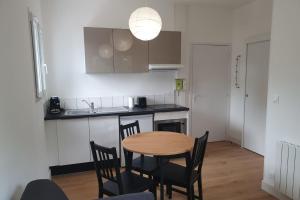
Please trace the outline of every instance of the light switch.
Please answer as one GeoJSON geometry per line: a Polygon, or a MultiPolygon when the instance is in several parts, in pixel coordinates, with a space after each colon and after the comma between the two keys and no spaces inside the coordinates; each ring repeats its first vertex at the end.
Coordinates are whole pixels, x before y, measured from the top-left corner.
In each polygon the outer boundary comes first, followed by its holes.
{"type": "Polygon", "coordinates": [[[280,97],[277,95],[276,94],[273,98],[273,103],[275,104],[279,104],[280,100],[280,97]]]}

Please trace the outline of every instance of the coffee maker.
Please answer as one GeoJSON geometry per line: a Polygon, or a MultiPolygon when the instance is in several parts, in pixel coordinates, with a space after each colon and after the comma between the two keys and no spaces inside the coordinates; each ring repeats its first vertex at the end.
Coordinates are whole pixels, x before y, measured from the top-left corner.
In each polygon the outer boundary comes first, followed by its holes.
{"type": "Polygon", "coordinates": [[[49,101],[49,113],[52,114],[57,114],[61,112],[60,101],[59,97],[51,97],[49,101]]]}

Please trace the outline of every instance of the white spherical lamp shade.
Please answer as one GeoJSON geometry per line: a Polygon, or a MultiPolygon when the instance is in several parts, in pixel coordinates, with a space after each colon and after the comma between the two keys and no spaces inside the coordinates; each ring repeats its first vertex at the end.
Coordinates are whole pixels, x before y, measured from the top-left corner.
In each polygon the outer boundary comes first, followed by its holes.
{"type": "Polygon", "coordinates": [[[129,21],[129,26],[130,30],[135,37],[141,40],[146,41],[152,40],[158,36],[161,30],[162,26],[162,21],[160,16],[158,12],[155,10],[149,7],[143,7],[136,9],[131,15],[129,21]]]}

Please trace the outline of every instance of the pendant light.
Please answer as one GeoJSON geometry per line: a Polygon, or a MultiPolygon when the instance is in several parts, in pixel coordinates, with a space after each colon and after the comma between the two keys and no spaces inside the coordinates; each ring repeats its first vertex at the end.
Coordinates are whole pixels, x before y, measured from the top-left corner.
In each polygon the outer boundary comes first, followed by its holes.
{"type": "Polygon", "coordinates": [[[158,12],[155,10],[149,7],[141,7],[137,9],[131,14],[131,15],[129,19],[129,27],[132,34],[137,38],[144,41],[148,41],[153,39],[157,37],[159,34],[161,30],[162,26],[162,21],[160,16],[158,12]]]}

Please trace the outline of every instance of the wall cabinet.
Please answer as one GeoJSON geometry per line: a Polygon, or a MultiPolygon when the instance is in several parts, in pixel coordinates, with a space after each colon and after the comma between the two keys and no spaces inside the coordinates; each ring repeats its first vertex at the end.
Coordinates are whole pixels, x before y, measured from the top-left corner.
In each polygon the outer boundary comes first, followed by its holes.
{"type": "Polygon", "coordinates": [[[103,28],[99,28],[85,27],[84,30],[84,38],[85,52],[85,56],[86,72],[89,73],[112,73],[114,72],[113,57],[113,50],[112,29],[103,28]]]}
{"type": "Polygon", "coordinates": [[[153,40],[149,41],[149,64],[181,64],[181,32],[169,31],[162,31],[159,35],[158,37],[153,40]]]}
{"type": "Polygon", "coordinates": [[[181,64],[181,33],[172,31],[162,31],[158,37],[148,42],[142,41],[134,37],[128,29],[115,29],[103,28],[85,27],[84,30],[85,55],[86,73],[140,73],[149,71],[149,64],[181,64]]]}
{"type": "Polygon", "coordinates": [[[119,155],[119,120],[118,116],[109,116],[107,117],[100,117],[90,118],[90,140],[95,142],[97,144],[102,145],[106,147],[116,147],[118,155],[119,155]]]}
{"type": "Polygon", "coordinates": [[[129,30],[123,29],[114,29],[113,31],[114,53],[114,65],[115,73],[132,73],[132,72],[136,73],[147,72],[148,70],[148,42],[145,42],[137,39],[133,36],[129,30]]]}
{"type": "Polygon", "coordinates": [[[89,162],[90,160],[89,132],[89,127],[88,118],[84,118],[80,119],[62,120],[57,120],[57,132],[58,138],[59,160],[59,165],[67,165],[71,164],[89,162]]]}

